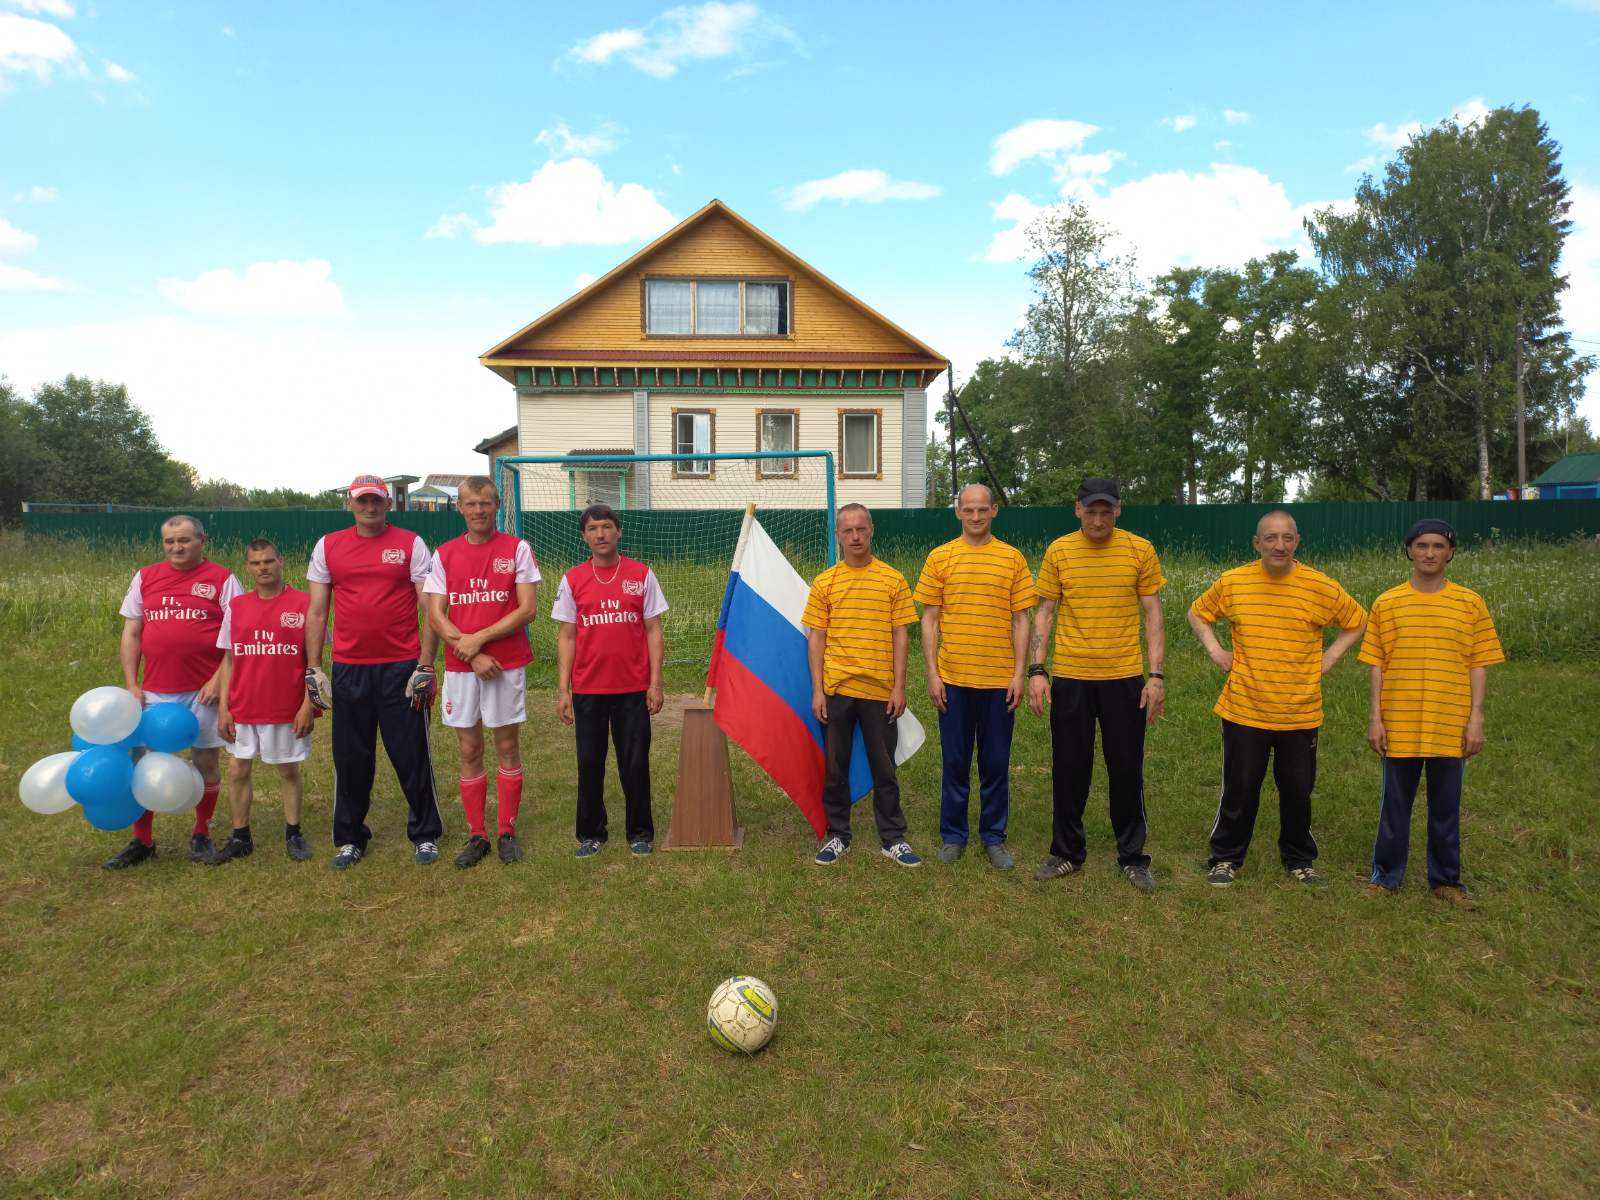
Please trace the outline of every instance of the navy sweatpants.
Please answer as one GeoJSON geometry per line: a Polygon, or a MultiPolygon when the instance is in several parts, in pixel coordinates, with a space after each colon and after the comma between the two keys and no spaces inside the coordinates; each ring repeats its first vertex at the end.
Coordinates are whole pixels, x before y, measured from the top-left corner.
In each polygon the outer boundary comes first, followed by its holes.
{"type": "Polygon", "coordinates": [[[940,832],[943,843],[965,845],[969,837],[969,810],[972,766],[975,746],[980,786],[979,836],[985,846],[1005,843],[1009,811],[1009,767],[1015,715],[1006,705],[1006,688],[973,688],[947,684],[946,709],[938,718],[943,766],[941,790],[940,832]]]}
{"type": "Polygon", "coordinates": [[[407,832],[412,844],[438,840],[444,835],[428,741],[428,711],[414,711],[403,691],[416,666],[415,658],[401,662],[370,664],[332,664],[332,743],[335,773],[333,844],[365,847],[372,834],[366,823],[376,765],[376,745],[379,734],[409,805],[407,832]]]}
{"type": "Polygon", "coordinates": [[[1384,757],[1383,763],[1383,789],[1379,823],[1372,861],[1371,881],[1392,889],[1402,885],[1408,863],[1411,816],[1419,784],[1426,775],[1428,820],[1427,829],[1427,872],[1429,887],[1461,885],[1460,810],[1465,759],[1456,757],[1400,758],[1384,757]]]}

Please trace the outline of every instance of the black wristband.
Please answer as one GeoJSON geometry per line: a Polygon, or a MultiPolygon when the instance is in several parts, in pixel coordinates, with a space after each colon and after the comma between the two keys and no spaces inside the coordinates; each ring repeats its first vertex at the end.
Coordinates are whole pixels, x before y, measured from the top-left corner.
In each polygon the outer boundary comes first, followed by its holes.
{"type": "Polygon", "coordinates": [[[1033,664],[1028,667],[1027,672],[1028,677],[1046,677],[1048,673],[1044,664],[1033,664]]]}
{"type": "Polygon", "coordinates": [[[1160,679],[1164,682],[1164,673],[1159,671],[1152,671],[1148,672],[1149,678],[1160,679]]]}

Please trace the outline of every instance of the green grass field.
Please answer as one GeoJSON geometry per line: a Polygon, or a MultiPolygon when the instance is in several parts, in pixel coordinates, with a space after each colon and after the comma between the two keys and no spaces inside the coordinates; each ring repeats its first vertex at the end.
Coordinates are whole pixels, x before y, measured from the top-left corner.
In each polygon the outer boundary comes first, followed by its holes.
{"type": "MultiPolygon", "coordinates": [[[[529,856],[515,868],[412,865],[397,787],[380,766],[370,858],[345,875],[328,869],[331,775],[324,722],[309,775],[306,829],[322,853],[306,865],[282,858],[274,784],[259,783],[255,858],[213,870],[184,860],[187,818],[157,818],[158,861],[120,876],[98,866],[125,838],[93,831],[74,813],[43,819],[14,800],[25,766],[67,744],[69,702],[87,687],[115,681],[116,603],[146,548],[93,551],[0,538],[0,785],[0,1196],[681,1196],[754,1197],[1293,1196],[1594,1196],[1600,1163],[1600,738],[1600,557],[1591,546],[1499,547],[1461,558],[1454,577],[1486,593],[1512,661],[1491,671],[1487,750],[1468,770],[1464,867],[1482,910],[1458,914],[1426,894],[1419,820],[1408,887],[1391,902],[1360,897],[1377,811],[1378,766],[1365,746],[1365,671],[1350,658],[1330,677],[1315,819],[1329,889],[1300,890],[1277,867],[1271,785],[1246,873],[1230,892],[1213,891],[1200,878],[1219,782],[1215,671],[1194,646],[1181,613],[1218,564],[1168,563],[1169,713],[1150,737],[1146,792],[1159,893],[1141,897],[1116,874],[1102,784],[1090,800],[1090,869],[1045,886],[1029,878],[1049,839],[1049,749],[1043,720],[1021,717],[1013,762],[1012,842],[1020,869],[1001,877],[978,856],[907,872],[874,855],[870,831],[836,869],[814,868],[809,826],[734,753],[744,851],[630,858],[615,840],[597,860],[572,859],[572,735],[553,718],[550,673],[537,672],[523,744],[530,782],[520,830],[529,856]],[[703,1006],[714,984],[733,972],[762,976],[781,1002],[777,1038],[754,1060],[725,1055],[703,1035],[703,1006]]],[[[902,771],[913,844],[930,855],[936,842],[938,757],[930,746],[902,771]]],[[[1366,603],[1402,575],[1398,553],[1317,559],[1366,603]]],[[[657,831],[670,823],[677,732],[669,714],[656,724],[657,831]]],[[[452,855],[462,835],[451,738],[434,726],[452,855]]],[[[913,707],[934,725],[913,653],[913,707]]],[[[673,692],[698,692],[696,671],[676,670],[673,692]]]]}

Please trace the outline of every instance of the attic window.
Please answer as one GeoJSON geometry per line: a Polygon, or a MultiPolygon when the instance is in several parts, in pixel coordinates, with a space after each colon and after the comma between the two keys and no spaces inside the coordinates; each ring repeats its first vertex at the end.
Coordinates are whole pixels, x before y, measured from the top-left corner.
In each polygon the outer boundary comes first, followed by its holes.
{"type": "Polygon", "coordinates": [[[648,335],[722,337],[782,337],[790,333],[790,284],[784,280],[702,279],[646,279],[644,286],[644,329],[648,335]]]}

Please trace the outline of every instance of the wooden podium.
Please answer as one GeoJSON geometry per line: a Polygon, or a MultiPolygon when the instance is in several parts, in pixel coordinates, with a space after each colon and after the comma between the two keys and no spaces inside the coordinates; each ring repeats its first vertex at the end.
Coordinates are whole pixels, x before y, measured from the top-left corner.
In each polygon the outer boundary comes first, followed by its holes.
{"type": "Polygon", "coordinates": [[[662,844],[662,850],[737,849],[742,846],[744,831],[735,821],[726,735],[716,725],[709,703],[689,704],[684,709],[677,785],[669,831],[662,844]]]}

